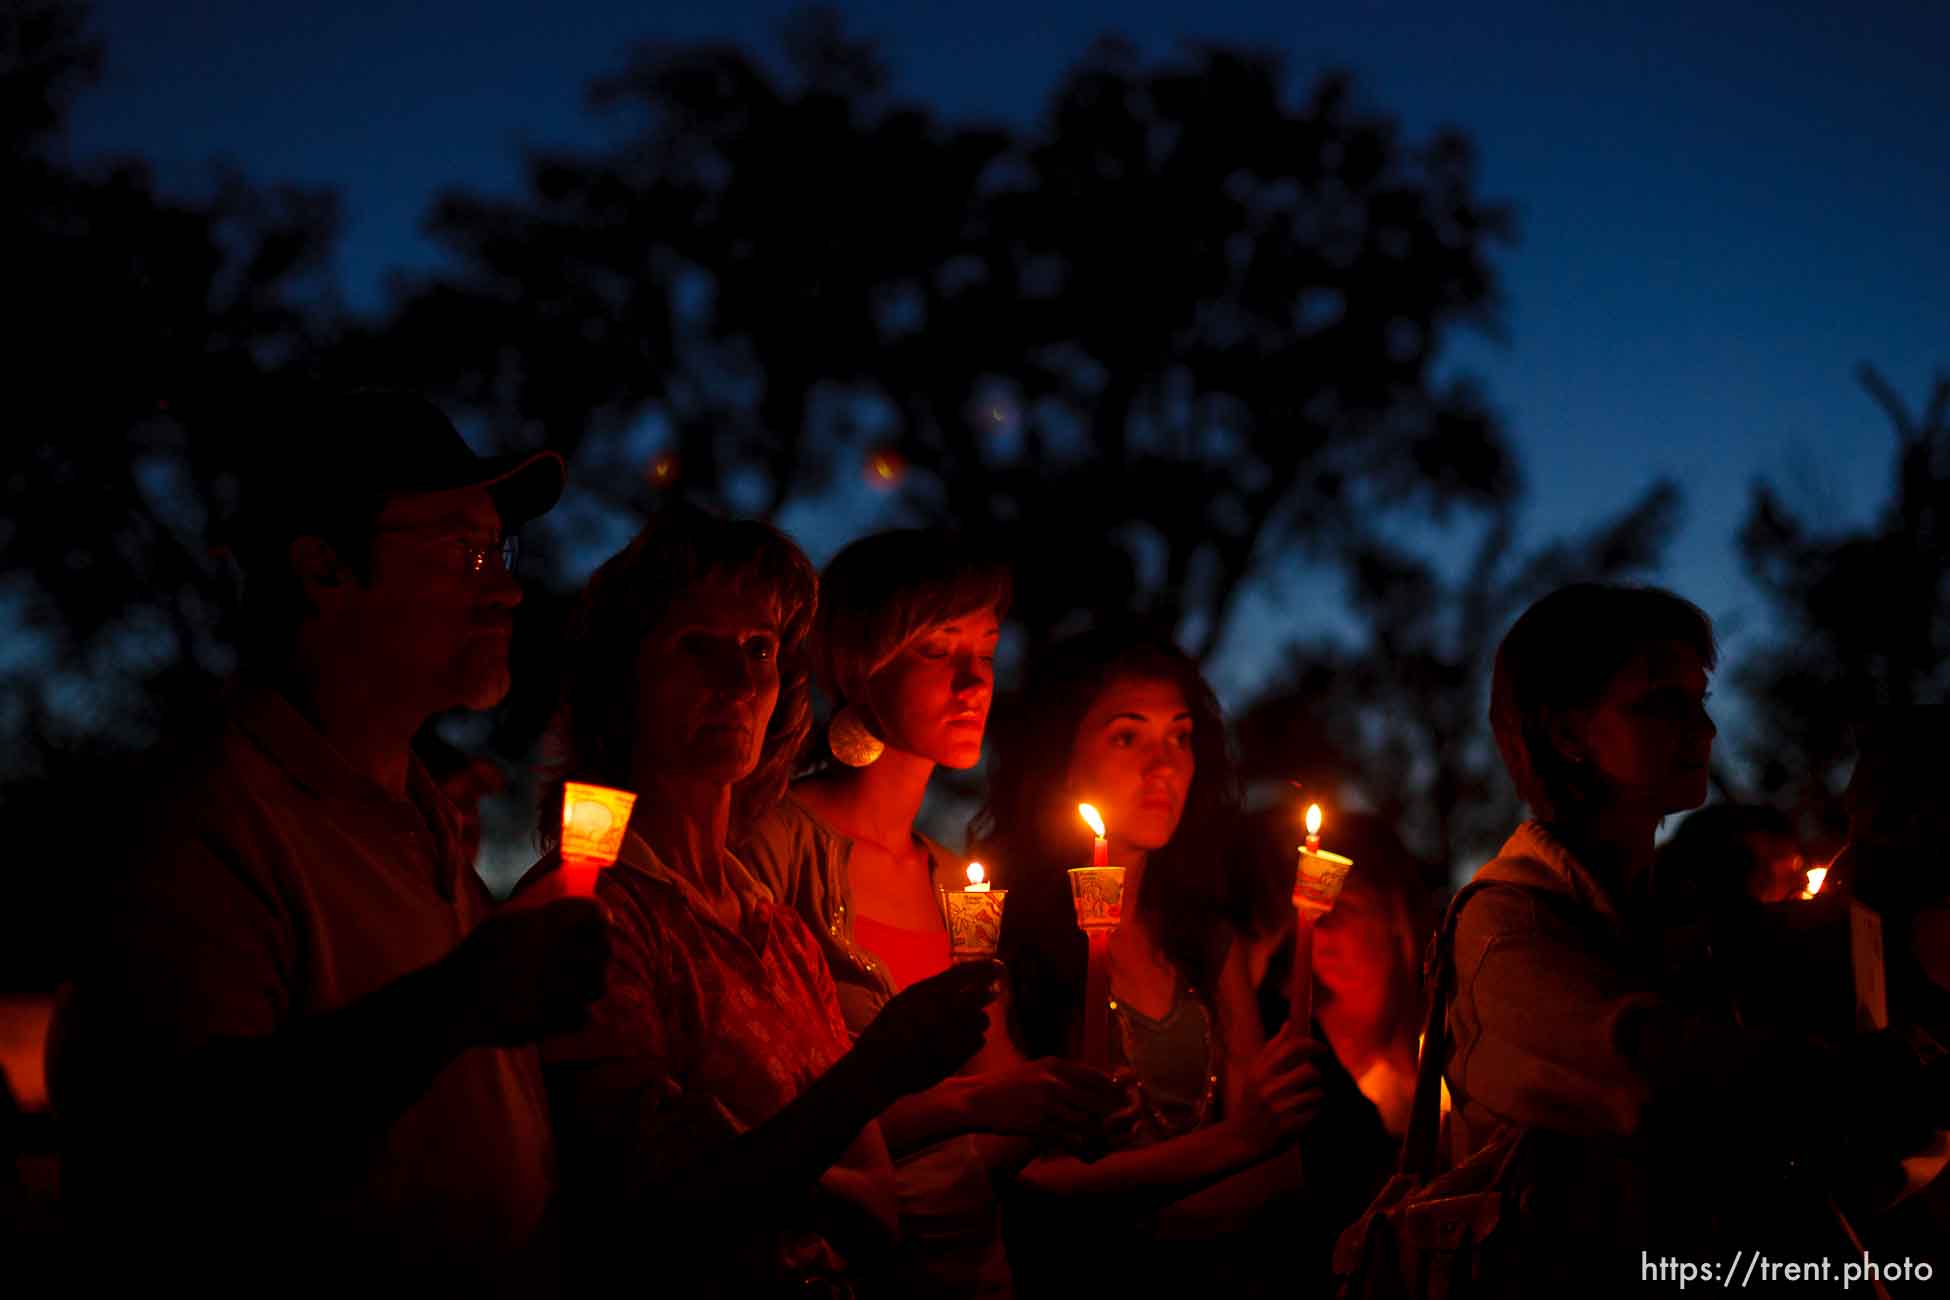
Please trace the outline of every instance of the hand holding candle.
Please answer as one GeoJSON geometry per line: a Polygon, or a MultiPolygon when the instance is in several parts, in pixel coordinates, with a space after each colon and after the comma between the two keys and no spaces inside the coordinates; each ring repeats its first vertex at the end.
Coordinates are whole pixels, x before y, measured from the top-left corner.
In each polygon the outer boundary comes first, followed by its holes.
{"type": "Polygon", "coordinates": [[[1079,804],[1078,813],[1096,835],[1091,867],[1070,869],[1069,874],[1077,923],[1088,939],[1088,960],[1084,1012],[1084,1063],[1102,1068],[1108,1065],[1108,1018],[1110,997],[1108,983],[1108,941],[1120,923],[1124,868],[1109,866],[1105,824],[1097,810],[1089,804],[1079,804]]]}
{"type": "Polygon", "coordinates": [[[1120,924],[1124,868],[1109,866],[1104,823],[1098,811],[1088,803],[1078,806],[1079,814],[1096,835],[1091,867],[1071,869],[1069,873],[1078,926],[1087,933],[1113,930],[1120,924]]]}
{"type": "Polygon", "coordinates": [[[563,797],[563,827],[560,852],[564,889],[571,896],[593,896],[598,872],[616,861],[636,794],[591,784],[565,782],[563,797]]]}
{"type": "Polygon", "coordinates": [[[996,950],[1007,890],[992,890],[980,863],[971,862],[967,868],[968,886],[962,891],[943,891],[949,934],[952,961],[959,962],[991,958],[996,950]]]}
{"type": "Polygon", "coordinates": [[[1295,953],[1288,1019],[1302,1032],[1310,1032],[1312,996],[1312,953],[1314,926],[1333,908],[1352,864],[1352,859],[1319,850],[1322,815],[1318,804],[1309,805],[1306,815],[1306,842],[1300,847],[1292,902],[1296,910],[1295,953]]]}

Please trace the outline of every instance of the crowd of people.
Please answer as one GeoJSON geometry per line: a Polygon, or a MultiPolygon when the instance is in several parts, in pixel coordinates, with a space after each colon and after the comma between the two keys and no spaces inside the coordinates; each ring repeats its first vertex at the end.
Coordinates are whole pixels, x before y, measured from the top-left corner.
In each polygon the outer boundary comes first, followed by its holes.
{"type": "MultiPolygon", "coordinates": [[[[1750,1016],[1725,954],[1765,961],[1761,919],[1800,904],[1806,873],[1790,822],[1758,809],[1705,810],[1658,850],[1661,821],[1704,802],[1715,730],[1704,705],[1716,646],[1704,613],[1668,591],[1581,583],[1540,599],[1510,630],[1495,661],[1491,726],[1530,817],[1441,917],[1416,864],[1384,827],[1353,815],[1336,832],[1359,864],[1312,942],[1313,1020],[1291,1024],[1285,988],[1296,959],[1291,812],[1246,809],[1220,705],[1194,660],[1154,629],[1100,625],[1038,654],[988,726],[1012,575],[952,535],[912,530],[864,537],[819,572],[781,531],[675,504],[661,509],[589,579],[571,614],[537,817],[538,861],[501,903],[472,870],[476,842],[412,744],[431,716],[494,706],[508,690],[516,582],[508,538],[560,496],[565,468],[553,454],[485,460],[422,398],[365,391],[314,406],[289,468],[253,479],[230,545],[244,576],[244,665],[208,735],[174,738],[101,895],[49,1046],[74,1271],[193,1278],[207,1290],[329,1291],[399,1282],[455,1293],[1002,1297],[1070,1294],[1332,1294],[1337,1243],[1396,1171],[1405,1136],[1439,1105],[1417,1070],[1425,1026],[1438,1027],[1444,1163],[1460,1169],[1493,1153],[1527,1224],[1503,1263],[1506,1294],[1579,1293],[1637,1279],[1641,1252],[1704,1258],[1719,1246],[1841,1255],[1871,1245],[1932,1257],[1947,1220],[1941,1170],[1950,1145],[1950,877],[1932,848],[1946,819],[1933,719],[1906,716],[1869,735],[1850,796],[1857,820],[1814,913],[1856,900],[1877,910],[1887,958],[1886,1029],[1750,1016]],[[1008,892],[995,960],[952,960],[942,908],[969,861],[916,826],[935,769],[970,770],[986,756],[986,795],[965,842],[1008,892]],[[587,898],[566,887],[557,846],[563,781],[590,781],[636,793],[620,855],[587,898]],[[1081,800],[1101,808],[1125,906],[1108,946],[1109,1001],[1093,1007],[1065,869],[1090,860],[1081,800]],[[1084,1018],[1108,1017],[1108,1061],[1085,1060],[1084,1018]]],[[[478,789],[497,779],[456,754],[447,768],[478,789]]]]}

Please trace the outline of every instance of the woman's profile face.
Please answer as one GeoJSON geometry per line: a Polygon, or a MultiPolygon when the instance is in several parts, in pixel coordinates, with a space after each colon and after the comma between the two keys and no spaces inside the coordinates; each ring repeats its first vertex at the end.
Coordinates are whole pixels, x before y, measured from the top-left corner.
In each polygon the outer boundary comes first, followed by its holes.
{"type": "Polygon", "coordinates": [[[1181,688],[1168,678],[1116,678],[1105,686],[1082,719],[1072,745],[1068,776],[1069,791],[1076,799],[1093,803],[1105,818],[1114,865],[1133,851],[1150,852],[1165,847],[1177,830],[1195,772],[1192,715],[1181,688]]]}
{"type": "Polygon", "coordinates": [[[978,763],[993,694],[995,650],[1001,627],[993,609],[982,609],[926,629],[872,675],[868,683],[868,702],[889,746],[953,769],[967,769],[978,763]]]}
{"type": "Polygon", "coordinates": [[[1593,706],[1574,712],[1568,726],[1567,755],[1595,766],[1612,803],[1659,816],[1696,807],[1706,799],[1712,743],[1718,731],[1703,706],[1708,693],[1706,667],[1691,646],[1666,641],[1635,655],[1608,684],[1593,706]]]}
{"type": "Polygon", "coordinates": [[[768,594],[753,592],[726,580],[707,579],[677,597],[645,638],[637,655],[637,768],[660,774],[730,786],[751,773],[758,763],[780,688],[778,657],[780,635],[778,603],[768,594]]]}

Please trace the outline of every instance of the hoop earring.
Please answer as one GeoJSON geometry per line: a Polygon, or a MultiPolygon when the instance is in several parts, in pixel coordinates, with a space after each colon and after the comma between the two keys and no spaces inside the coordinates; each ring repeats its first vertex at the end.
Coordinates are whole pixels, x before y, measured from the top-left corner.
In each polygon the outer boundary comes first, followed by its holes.
{"type": "Polygon", "coordinates": [[[849,703],[836,712],[829,721],[827,731],[827,744],[835,759],[848,766],[857,768],[869,766],[877,760],[885,750],[885,743],[871,732],[855,707],[849,703]]]}

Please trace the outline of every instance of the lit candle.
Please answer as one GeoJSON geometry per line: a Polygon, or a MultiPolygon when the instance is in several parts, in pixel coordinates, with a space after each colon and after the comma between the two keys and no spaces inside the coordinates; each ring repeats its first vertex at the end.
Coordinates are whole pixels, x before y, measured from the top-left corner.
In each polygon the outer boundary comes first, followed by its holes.
{"type": "Polygon", "coordinates": [[[597,872],[615,862],[636,796],[631,792],[583,783],[564,783],[561,867],[566,893],[587,897],[594,894],[597,872]]]}
{"type": "Polygon", "coordinates": [[[1079,814],[1096,836],[1093,850],[1092,867],[1109,867],[1105,824],[1097,810],[1087,802],[1078,805],[1079,814]]]}
{"type": "Polygon", "coordinates": [[[1289,1020],[1304,1031],[1311,1025],[1312,989],[1312,953],[1315,924],[1333,908],[1353,860],[1319,849],[1322,815],[1318,804],[1312,804],[1305,813],[1306,839],[1299,849],[1292,901],[1296,911],[1295,954],[1289,1005],[1289,1020]]]}
{"type": "Polygon", "coordinates": [[[1079,804],[1078,812],[1096,836],[1091,867],[1069,870],[1076,920],[1088,943],[1082,1044],[1085,1063],[1102,1068],[1108,1066],[1109,1014],[1111,1003],[1107,949],[1111,935],[1120,924],[1124,868],[1109,866],[1105,824],[1096,809],[1088,804],[1079,804]]]}
{"type": "Polygon", "coordinates": [[[955,891],[942,890],[942,900],[948,925],[951,959],[956,962],[992,958],[997,948],[1007,890],[992,890],[981,863],[971,862],[967,868],[967,884],[963,890],[955,891]]]}
{"type": "Polygon", "coordinates": [[[1810,868],[1806,874],[1806,886],[1800,897],[1804,900],[1811,900],[1820,892],[1823,886],[1829,867],[1825,866],[1810,868]]]}

